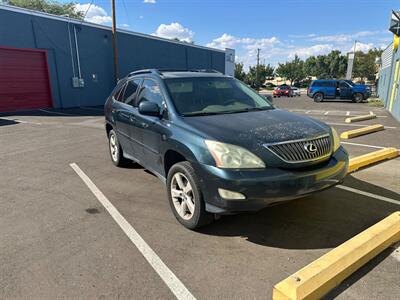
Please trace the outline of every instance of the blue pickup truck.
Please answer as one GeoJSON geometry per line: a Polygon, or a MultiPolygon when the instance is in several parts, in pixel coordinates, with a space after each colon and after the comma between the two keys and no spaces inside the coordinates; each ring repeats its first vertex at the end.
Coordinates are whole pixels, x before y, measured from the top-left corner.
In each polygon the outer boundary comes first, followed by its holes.
{"type": "Polygon", "coordinates": [[[370,88],[366,85],[353,83],[351,80],[314,80],[308,88],[307,93],[308,96],[314,99],[315,102],[321,102],[325,99],[349,99],[355,102],[359,103],[369,98],[371,94],[370,88]]]}

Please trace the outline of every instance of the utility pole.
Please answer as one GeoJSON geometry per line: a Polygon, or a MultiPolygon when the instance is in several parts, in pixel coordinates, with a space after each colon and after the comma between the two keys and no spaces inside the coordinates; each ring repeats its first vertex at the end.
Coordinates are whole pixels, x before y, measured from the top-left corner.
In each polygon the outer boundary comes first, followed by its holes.
{"type": "Polygon", "coordinates": [[[258,89],[259,77],[259,68],[260,52],[260,48],[258,48],[257,51],[257,59],[256,74],[256,83],[258,89]]]}
{"type": "Polygon", "coordinates": [[[118,71],[118,54],[117,43],[116,24],[115,4],[115,0],[111,0],[112,8],[112,39],[113,47],[114,67],[114,76],[115,82],[117,82],[119,78],[118,71]]]}

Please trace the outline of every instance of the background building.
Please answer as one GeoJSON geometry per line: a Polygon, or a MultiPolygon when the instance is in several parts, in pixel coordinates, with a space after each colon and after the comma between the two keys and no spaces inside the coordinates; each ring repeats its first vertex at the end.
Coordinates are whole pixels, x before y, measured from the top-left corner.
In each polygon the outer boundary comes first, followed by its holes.
{"type": "Polygon", "coordinates": [[[397,16],[392,16],[390,29],[394,34],[394,42],[389,45],[383,52],[380,61],[381,66],[379,72],[378,92],[377,90],[378,97],[384,101],[386,109],[400,122],[400,52],[398,44],[399,42],[400,19],[396,23],[397,16]]]}
{"type": "MultiPolygon", "coordinates": [[[[0,5],[0,111],[9,111],[21,109],[52,107],[61,108],[98,105],[102,105],[114,86],[113,56],[111,28],[77,20],[9,6],[0,5]]],[[[124,30],[117,31],[119,70],[119,77],[123,77],[132,71],[145,68],[202,69],[214,69],[233,76],[235,52],[231,48],[224,51],[124,30]]]]}

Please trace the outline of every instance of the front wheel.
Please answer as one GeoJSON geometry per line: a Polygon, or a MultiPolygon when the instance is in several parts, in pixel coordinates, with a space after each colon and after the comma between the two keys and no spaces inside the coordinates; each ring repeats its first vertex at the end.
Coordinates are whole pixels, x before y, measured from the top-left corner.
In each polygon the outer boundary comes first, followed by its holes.
{"type": "Polygon", "coordinates": [[[214,219],[213,215],[205,211],[205,204],[200,187],[199,180],[196,175],[192,166],[189,162],[185,161],[173,165],[168,173],[167,180],[167,187],[170,206],[177,220],[184,226],[189,229],[195,229],[208,224],[212,222],[214,219]]]}
{"type": "Polygon", "coordinates": [[[364,99],[363,94],[359,93],[355,93],[353,99],[354,102],[359,103],[363,101],[364,99]]]}

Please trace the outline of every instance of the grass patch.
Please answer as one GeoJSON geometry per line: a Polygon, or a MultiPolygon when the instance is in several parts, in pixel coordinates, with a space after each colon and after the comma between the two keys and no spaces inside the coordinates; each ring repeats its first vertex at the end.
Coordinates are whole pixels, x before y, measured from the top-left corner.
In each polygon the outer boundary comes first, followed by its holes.
{"type": "Polygon", "coordinates": [[[381,99],[377,98],[372,98],[368,100],[368,106],[373,107],[384,107],[384,103],[381,99]]]}

